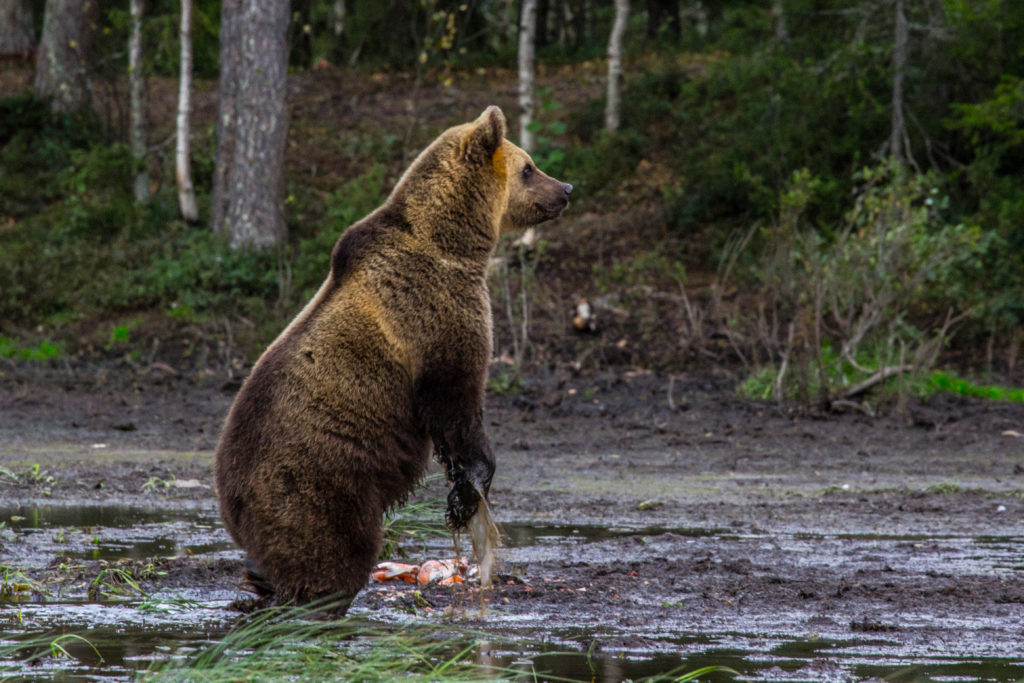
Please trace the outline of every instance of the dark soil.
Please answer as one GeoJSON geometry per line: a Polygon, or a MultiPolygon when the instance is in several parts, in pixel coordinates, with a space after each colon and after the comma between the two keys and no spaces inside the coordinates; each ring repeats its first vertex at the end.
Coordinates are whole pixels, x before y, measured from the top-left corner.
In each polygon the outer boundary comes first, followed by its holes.
{"type": "MultiPolygon", "coordinates": [[[[911,423],[859,414],[789,416],[772,405],[738,399],[729,373],[689,375],[673,379],[644,372],[575,375],[569,371],[536,378],[518,393],[488,398],[487,415],[499,466],[491,493],[495,513],[509,533],[499,583],[485,595],[488,608],[479,625],[505,632],[570,641],[611,651],[670,651],[705,634],[712,641],[751,652],[772,650],[781,641],[800,638],[901,661],[933,658],[1024,658],[1024,405],[942,397],[910,407],[911,423]]],[[[210,456],[238,382],[115,369],[107,370],[7,372],[0,383],[0,466],[19,478],[0,485],[5,507],[51,504],[145,506],[216,516],[210,456]],[[183,484],[161,488],[145,485],[154,477],[183,484]]],[[[372,583],[360,596],[353,610],[388,621],[413,610],[422,615],[456,613],[477,621],[478,588],[425,588],[372,583]]],[[[167,573],[146,585],[203,588],[239,596],[240,554],[220,554],[214,559],[185,555],[157,563],[167,573]]],[[[22,560],[42,577],[58,574],[54,558],[26,558],[9,542],[3,561],[22,560]]],[[[449,542],[410,550],[412,562],[451,554],[449,542]]],[[[83,587],[91,575],[90,567],[60,580],[83,587]]],[[[838,666],[832,654],[812,659],[816,666],[838,666]]],[[[228,541],[222,527],[211,530],[209,541],[228,541]]],[[[438,482],[422,496],[444,494],[438,482]]]]}

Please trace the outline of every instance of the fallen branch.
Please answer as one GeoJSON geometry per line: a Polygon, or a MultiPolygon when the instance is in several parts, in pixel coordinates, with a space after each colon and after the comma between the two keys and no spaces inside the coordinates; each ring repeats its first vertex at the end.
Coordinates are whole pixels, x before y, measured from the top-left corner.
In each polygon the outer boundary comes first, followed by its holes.
{"type": "Polygon", "coordinates": [[[892,376],[911,371],[914,367],[909,364],[903,364],[883,367],[872,375],[852,387],[841,394],[840,398],[845,399],[849,399],[864,392],[892,376]]]}

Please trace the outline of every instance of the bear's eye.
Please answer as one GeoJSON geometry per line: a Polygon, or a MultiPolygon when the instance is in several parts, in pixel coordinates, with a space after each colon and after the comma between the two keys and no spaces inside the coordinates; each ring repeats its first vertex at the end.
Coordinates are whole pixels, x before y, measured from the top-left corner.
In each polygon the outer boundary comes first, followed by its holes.
{"type": "Polygon", "coordinates": [[[523,169],[522,173],[524,180],[528,180],[533,174],[533,169],[531,165],[527,164],[523,169]]]}

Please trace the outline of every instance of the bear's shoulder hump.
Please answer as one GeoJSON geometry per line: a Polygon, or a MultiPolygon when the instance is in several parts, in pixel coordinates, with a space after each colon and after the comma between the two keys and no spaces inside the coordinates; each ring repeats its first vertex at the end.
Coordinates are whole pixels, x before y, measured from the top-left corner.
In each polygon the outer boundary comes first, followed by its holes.
{"type": "Polygon", "coordinates": [[[401,215],[394,212],[378,210],[350,227],[342,235],[333,248],[331,259],[331,271],[334,281],[340,284],[358,265],[366,256],[386,248],[388,234],[395,231],[407,231],[411,229],[407,221],[401,215]]]}

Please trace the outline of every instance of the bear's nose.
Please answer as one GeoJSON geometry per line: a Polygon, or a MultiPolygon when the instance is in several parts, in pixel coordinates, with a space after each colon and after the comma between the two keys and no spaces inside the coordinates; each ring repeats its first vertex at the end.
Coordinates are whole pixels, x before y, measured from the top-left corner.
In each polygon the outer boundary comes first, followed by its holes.
{"type": "Polygon", "coordinates": [[[564,187],[564,191],[567,196],[571,194],[573,187],[572,185],[567,183],[563,183],[564,187]]]}

